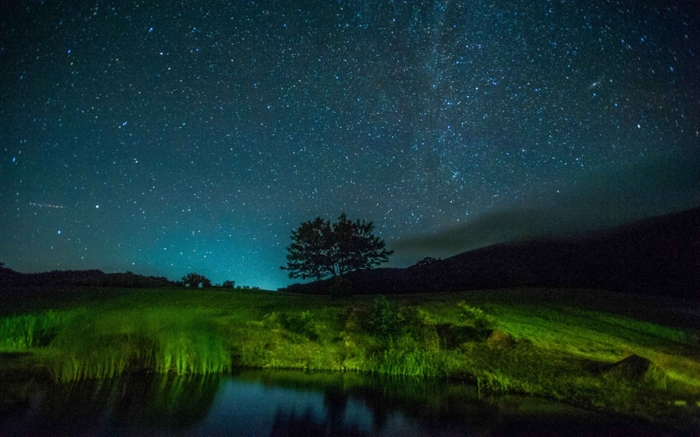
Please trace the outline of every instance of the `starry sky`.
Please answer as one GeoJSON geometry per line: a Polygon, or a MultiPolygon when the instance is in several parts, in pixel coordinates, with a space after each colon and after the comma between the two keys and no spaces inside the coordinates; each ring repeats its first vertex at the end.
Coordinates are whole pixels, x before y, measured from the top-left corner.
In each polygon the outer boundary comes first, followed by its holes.
{"type": "Polygon", "coordinates": [[[389,266],[407,266],[426,256],[449,256],[469,248],[531,236],[572,234],[700,205],[700,8],[695,1],[629,0],[311,1],[59,1],[19,0],[0,4],[0,261],[21,272],[96,268],[108,272],[127,271],[177,279],[194,270],[214,280],[274,289],[291,282],[281,270],[293,228],[318,216],[334,220],[340,215],[374,221],[376,234],[397,250],[389,266]]]}

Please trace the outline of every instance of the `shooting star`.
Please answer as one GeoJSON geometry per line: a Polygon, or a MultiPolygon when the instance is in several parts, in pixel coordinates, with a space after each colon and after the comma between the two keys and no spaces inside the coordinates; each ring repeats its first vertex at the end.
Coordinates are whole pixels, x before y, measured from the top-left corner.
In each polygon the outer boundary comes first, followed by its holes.
{"type": "Polygon", "coordinates": [[[66,208],[62,205],[47,204],[41,203],[29,202],[29,203],[30,206],[34,206],[42,208],[47,208],[62,209],[66,208]]]}

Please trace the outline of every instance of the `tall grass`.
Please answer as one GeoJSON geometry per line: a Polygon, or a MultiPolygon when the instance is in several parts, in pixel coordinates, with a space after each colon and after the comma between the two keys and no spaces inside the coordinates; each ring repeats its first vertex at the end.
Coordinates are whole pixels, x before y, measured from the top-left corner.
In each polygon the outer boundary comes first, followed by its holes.
{"type": "Polygon", "coordinates": [[[376,357],[377,362],[374,367],[377,369],[377,373],[395,376],[426,377],[434,377],[441,376],[442,372],[440,360],[440,355],[423,349],[414,339],[407,335],[399,338],[397,342],[389,341],[389,348],[376,357]]]}
{"type": "Polygon", "coordinates": [[[57,381],[67,381],[91,378],[111,378],[129,370],[148,370],[160,373],[174,373],[178,375],[219,373],[231,370],[232,360],[218,325],[202,316],[186,310],[160,308],[148,311],[117,311],[103,314],[101,318],[77,317],[64,327],[54,341],[57,351],[50,361],[50,369],[57,381]]]}
{"type": "Polygon", "coordinates": [[[0,351],[9,352],[20,352],[25,351],[30,348],[46,346],[52,341],[56,334],[57,327],[65,321],[66,317],[59,315],[52,311],[39,314],[28,314],[0,319],[0,351]]]}
{"type": "Polygon", "coordinates": [[[231,354],[227,350],[221,336],[206,327],[195,328],[189,327],[189,329],[161,332],[157,339],[157,346],[153,353],[155,370],[160,373],[172,371],[179,375],[190,374],[200,374],[219,373],[230,371],[232,366],[231,354]]]}
{"type": "Polygon", "coordinates": [[[479,398],[481,398],[484,391],[488,391],[489,393],[504,394],[508,394],[511,388],[512,383],[508,377],[498,372],[481,371],[475,376],[477,384],[477,393],[479,398]]]}
{"type": "Polygon", "coordinates": [[[382,353],[376,373],[396,376],[423,377],[436,377],[441,375],[438,356],[422,350],[418,349],[407,351],[396,349],[390,349],[382,353]]]}

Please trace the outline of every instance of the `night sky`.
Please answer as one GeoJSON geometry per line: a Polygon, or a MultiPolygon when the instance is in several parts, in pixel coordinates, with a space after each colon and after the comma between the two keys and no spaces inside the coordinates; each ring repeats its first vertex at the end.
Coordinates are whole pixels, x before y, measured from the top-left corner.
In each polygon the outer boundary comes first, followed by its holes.
{"type": "Polygon", "coordinates": [[[179,278],[193,270],[214,280],[273,289],[290,283],[282,266],[293,228],[318,216],[334,220],[341,214],[373,221],[378,235],[397,251],[389,266],[407,266],[428,255],[448,256],[472,247],[531,236],[571,234],[700,205],[700,8],[697,2],[649,0],[606,1],[546,0],[394,1],[24,1],[2,1],[0,13],[0,261],[19,272],[95,269],[179,278]]]}

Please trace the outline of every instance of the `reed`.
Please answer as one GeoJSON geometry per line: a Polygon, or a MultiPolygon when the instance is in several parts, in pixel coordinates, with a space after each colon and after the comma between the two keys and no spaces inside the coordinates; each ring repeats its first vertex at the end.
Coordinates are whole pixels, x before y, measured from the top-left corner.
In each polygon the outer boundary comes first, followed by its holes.
{"type": "Polygon", "coordinates": [[[60,316],[51,310],[40,314],[28,314],[0,319],[0,350],[7,352],[20,352],[35,347],[41,347],[49,344],[55,336],[57,327],[65,321],[65,316],[60,316]]]}
{"type": "Polygon", "coordinates": [[[440,375],[440,369],[437,361],[430,354],[423,351],[417,350],[406,352],[392,349],[384,352],[380,360],[377,373],[395,376],[424,377],[435,377],[440,375]]]}
{"type": "Polygon", "coordinates": [[[441,376],[442,372],[439,355],[425,350],[409,336],[403,336],[395,343],[390,340],[388,349],[381,354],[374,367],[377,369],[377,373],[395,376],[426,377],[434,377],[441,376]]]}
{"type": "Polygon", "coordinates": [[[121,311],[105,314],[99,319],[81,317],[64,327],[56,338],[54,344],[59,352],[53,356],[49,367],[56,380],[64,382],[85,379],[115,377],[127,371],[145,370],[160,373],[173,373],[178,375],[219,373],[231,370],[231,357],[218,326],[213,322],[187,311],[161,309],[154,311],[121,311]]]}
{"type": "Polygon", "coordinates": [[[160,332],[156,339],[157,344],[153,353],[154,361],[154,370],[160,373],[174,372],[178,375],[219,373],[230,371],[232,366],[231,355],[227,350],[222,337],[208,329],[197,330],[190,327],[188,329],[160,332]]]}

